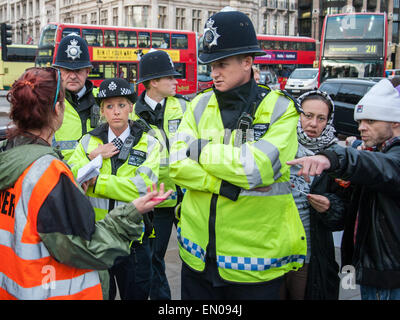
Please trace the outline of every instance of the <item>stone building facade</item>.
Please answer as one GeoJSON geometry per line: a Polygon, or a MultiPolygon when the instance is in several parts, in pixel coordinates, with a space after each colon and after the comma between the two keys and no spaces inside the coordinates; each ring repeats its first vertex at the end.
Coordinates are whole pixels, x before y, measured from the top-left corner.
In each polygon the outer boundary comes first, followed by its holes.
{"type": "Polygon", "coordinates": [[[13,25],[13,42],[18,43],[25,43],[29,42],[38,43],[41,29],[47,22],[57,22],[125,26],[187,30],[191,30],[201,33],[208,17],[226,6],[241,10],[250,16],[259,34],[297,35],[297,0],[247,0],[243,1],[229,0],[216,1],[204,0],[140,0],[134,1],[122,0],[0,0],[0,21],[13,25]]]}

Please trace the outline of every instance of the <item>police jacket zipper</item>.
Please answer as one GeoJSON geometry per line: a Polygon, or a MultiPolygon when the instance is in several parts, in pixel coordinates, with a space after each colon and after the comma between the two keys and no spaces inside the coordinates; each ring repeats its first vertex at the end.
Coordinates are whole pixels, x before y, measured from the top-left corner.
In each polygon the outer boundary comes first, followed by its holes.
{"type": "Polygon", "coordinates": [[[217,194],[213,194],[211,200],[210,208],[209,225],[209,238],[208,245],[206,249],[206,258],[208,258],[210,263],[216,263],[216,239],[215,232],[216,212],[216,208],[217,204],[218,196],[217,194]]]}

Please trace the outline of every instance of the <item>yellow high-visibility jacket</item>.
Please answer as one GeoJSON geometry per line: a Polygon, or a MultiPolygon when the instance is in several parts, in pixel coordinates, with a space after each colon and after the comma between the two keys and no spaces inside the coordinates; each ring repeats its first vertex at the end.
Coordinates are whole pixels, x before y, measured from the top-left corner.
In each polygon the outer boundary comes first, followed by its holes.
{"type": "MultiPolygon", "coordinates": [[[[72,155],[77,145],[80,138],[89,131],[93,129],[90,123],[90,116],[83,125],[80,117],[78,113],[69,101],[66,98],[64,101],[65,106],[63,122],[61,126],[55,133],[52,145],[55,147],[59,147],[63,156],[65,161],[68,161],[72,155]]],[[[98,93],[99,88],[93,88],[91,93],[86,94],[93,94],[94,98],[98,93]]]]}
{"type": "Polygon", "coordinates": [[[187,189],[182,203],[180,221],[178,225],[178,239],[181,259],[193,269],[199,271],[204,271],[206,255],[216,260],[220,277],[230,282],[247,283],[256,283],[265,282],[281,276],[291,270],[296,270],[302,266],[307,250],[304,229],[291,193],[289,166],[285,162],[294,158],[297,150],[297,137],[296,128],[299,116],[293,101],[280,91],[271,91],[263,97],[254,115],[253,130],[248,132],[248,141],[242,144],[235,144],[237,130],[224,129],[215,93],[211,90],[200,94],[193,99],[183,118],[177,133],[171,142],[170,157],[170,176],[175,183],[187,189]],[[196,144],[199,138],[208,142],[202,149],[198,160],[192,158],[187,152],[192,143],[196,144]],[[271,190],[267,192],[253,191],[254,187],[271,186],[271,190]]]}
{"type": "MultiPolygon", "coordinates": [[[[188,102],[184,99],[179,97],[168,97],[166,99],[163,120],[162,127],[160,130],[156,125],[148,123],[152,130],[148,133],[157,138],[161,145],[160,156],[160,170],[158,183],[164,183],[165,190],[173,190],[173,192],[169,198],[156,207],[174,207],[177,203],[178,196],[175,184],[169,177],[169,152],[168,147],[170,143],[169,141],[177,131],[178,128],[186,108],[188,102]]],[[[143,110],[144,96],[144,92],[134,106],[133,111],[130,116],[131,120],[136,120],[141,116],[136,113],[138,108],[143,110]]]]}

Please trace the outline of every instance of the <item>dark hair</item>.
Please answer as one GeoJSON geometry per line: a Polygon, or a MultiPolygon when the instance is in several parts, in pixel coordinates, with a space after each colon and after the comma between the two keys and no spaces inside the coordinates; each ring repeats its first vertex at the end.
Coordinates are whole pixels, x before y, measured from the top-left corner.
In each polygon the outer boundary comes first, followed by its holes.
{"type": "MultiPolygon", "coordinates": [[[[17,129],[12,129],[7,133],[8,138],[12,137],[29,130],[39,130],[51,126],[54,115],[54,107],[58,80],[59,82],[57,69],[51,68],[30,68],[24,72],[20,78],[15,81],[7,95],[7,99],[11,105],[10,117],[17,129]]],[[[65,96],[63,87],[61,83],[57,102],[63,102],[65,96]]]]}

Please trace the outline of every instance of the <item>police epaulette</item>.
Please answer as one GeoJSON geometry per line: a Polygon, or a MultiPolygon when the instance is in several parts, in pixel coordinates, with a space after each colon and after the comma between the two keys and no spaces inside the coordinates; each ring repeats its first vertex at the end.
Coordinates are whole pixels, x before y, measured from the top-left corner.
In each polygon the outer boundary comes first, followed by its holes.
{"type": "Polygon", "coordinates": [[[291,95],[285,90],[280,89],[279,91],[281,92],[288,98],[295,103],[294,104],[294,105],[298,113],[301,113],[302,112],[299,104],[298,100],[291,95]]]}
{"type": "Polygon", "coordinates": [[[213,87],[210,87],[206,88],[198,92],[197,93],[196,95],[205,93],[213,90],[213,87]]]}
{"type": "Polygon", "coordinates": [[[259,87],[269,90],[267,91],[272,91],[270,87],[266,85],[262,84],[258,84],[258,88],[259,87]]]}
{"type": "Polygon", "coordinates": [[[144,132],[148,132],[152,130],[151,126],[142,118],[139,117],[139,118],[134,121],[133,124],[136,125],[141,128],[144,132]]]}
{"type": "Polygon", "coordinates": [[[176,98],[180,98],[186,101],[190,102],[190,99],[186,96],[179,94],[175,94],[175,95],[176,98]]]}

